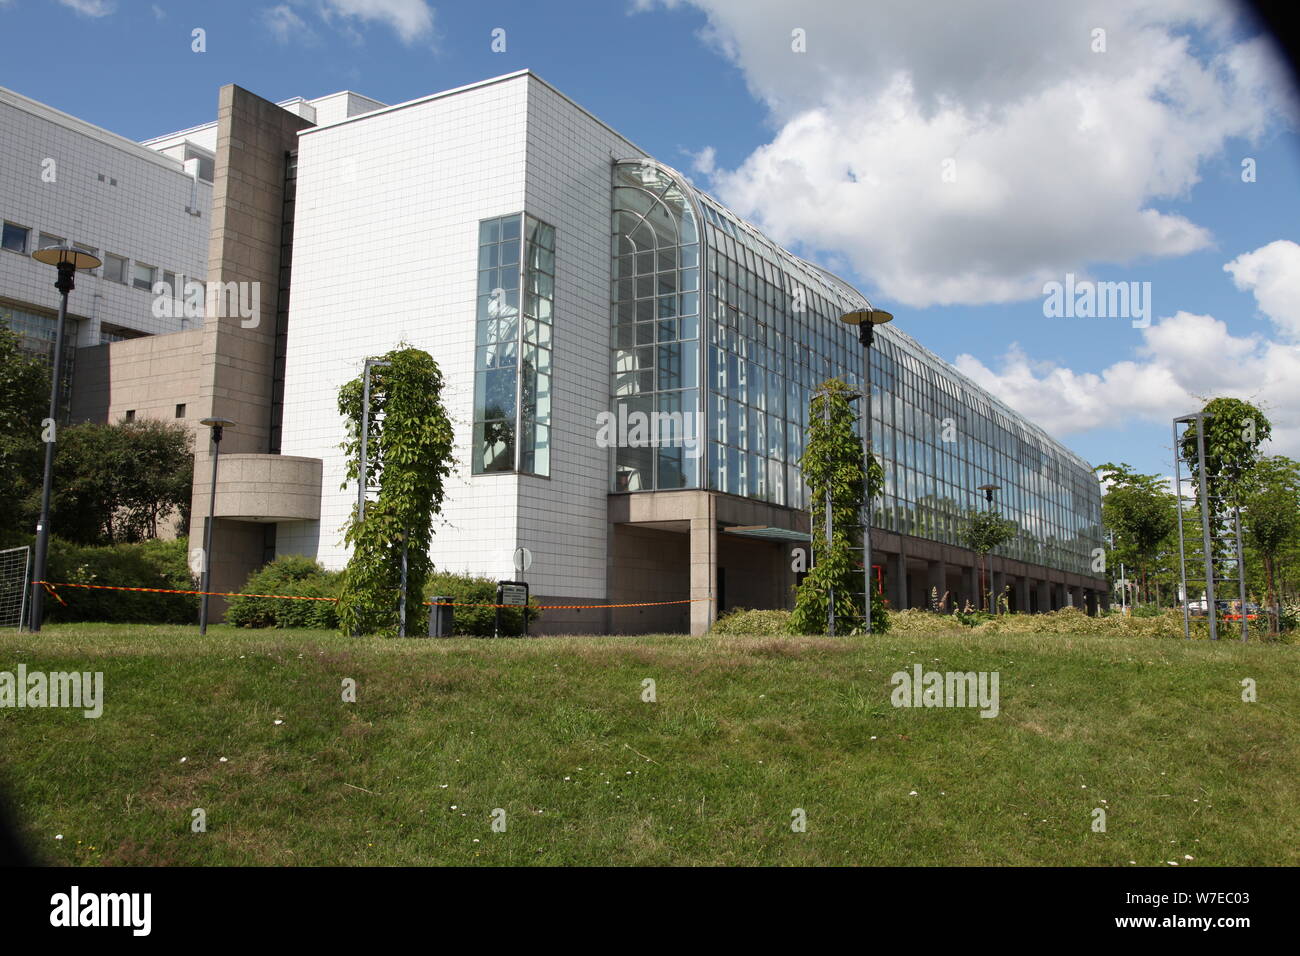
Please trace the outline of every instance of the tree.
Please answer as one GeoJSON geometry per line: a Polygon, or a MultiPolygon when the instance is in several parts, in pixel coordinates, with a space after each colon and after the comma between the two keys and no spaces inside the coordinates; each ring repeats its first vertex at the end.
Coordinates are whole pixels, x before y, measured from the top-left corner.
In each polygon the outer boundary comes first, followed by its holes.
{"type": "Polygon", "coordinates": [[[1159,565],[1161,558],[1177,529],[1177,501],[1159,476],[1138,473],[1127,464],[1106,463],[1094,469],[1108,486],[1102,502],[1103,525],[1112,532],[1115,556],[1139,571],[1139,587],[1144,600],[1150,600],[1148,572],[1159,565]]]}
{"type": "Polygon", "coordinates": [[[113,424],[83,423],[60,429],[55,464],[56,479],[52,501],[52,524],[62,538],[86,545],[134,542],[157,538],[160,524],[175,515],[182,526],[188,525],[193,477],[193,458],[190,433],[183,425],[151,419],[113,424]]]}
{"type": "Polygon", "coordinates": [[[984,561],[989,553],[1014,538],[1018,530],[1017,523],[1005,518],[995,509],[969,511],[961,537],[968,547],[976,551],[984,561]]]}
{"type": "MultiPolygon", "coordinates": [[[[1249,489],[1251,473],[1258,459],[1260,444],[1271,436],[1271,423],[1261,410],[1248,402],[1231,398],[1217,398],[1208,402],[1201,411],[1206,420],[1205,453],[1205,477],[1210,501],[1215,503],[1210,514],[1239,505],[1243,496],[1249,489]]],[[[1181,455],[1188,463],[1191,476],[1199,489],[1200,467],[1198,453],[1198,428],[1194,422],[1186,430],[1181,439],[1181,455]]]]}
{"type": "MultiPolygon", "coordinates": [[[[1279,556],[1288,545],[1294,545],[1300,537],[1300,462],[1281,456],[1261,458],[1252,470],[1250,488],[1242,497],[1246,539],[1262,560],[1265,572],[1266,602],[1271,617],[1277,612],[1275,573],[1279,556]]],[[[1273,629],[1278,629],[1275,619],[1273,629]]]]}
{"type": "Polygon", "coordinates": [[[452,468],[453,431],[441,401],[443,378],[438,366],[429,353],[403,345],[380,357],[389,363],[372,369],[366,475],[359,476],[360,433],[363,411],[363,382],[360,376],[341,387],[337,407],[350,425],[350,438],[342,444],[348,463],[344,486],[362,479],[367,488],[379,483],[378,500],[366,502],[364,520],[354,511],[345,528],[345,542],[354,550],[343,574],[338,607],[340,629],[344,634],[359,633],[397,634],[399,625],[398,596],[403,557],[407,566],[407,592],[422,602],[426,581],[433,567],[429,554],[433,516],[441,512],[445,480],[452,468]]]}
{"type": "Polygon", "coordinates": [[[0,546],[19,543],[32,538],[39,511],[39,494],[44,448],[42,440],[43,422],[48,413],[50,374],[45,363],[21,350],[19,337],[0,320],[0,489],[0,546]]]}
{"type": "MultiPolygon", "coordinates": [[[[857,416],[850,404],[851,388],[841,380],[832,379],[822,383],[810,402],[808,434],[800,464],[810,492],[814,564],[798,587],[791,626],[799,634],[823,634],[828,632],[832,601],[837,634],[861,632],[865,624],[862,602],[858,600],[865,586],[863,570],[851,551],[862,543],[861,512],[865,490],[873,501],[884,489],[883,469],[873,455],[868,475],[864,476],[864,455],[856,428],[857,416]],[[832,536],[829,548],[826,543],[826,501],[829,492],[832,536]]],[[[871,624],[874,633],[883,633],[889,628],[883,600],[872,586],[871,624]]]]}

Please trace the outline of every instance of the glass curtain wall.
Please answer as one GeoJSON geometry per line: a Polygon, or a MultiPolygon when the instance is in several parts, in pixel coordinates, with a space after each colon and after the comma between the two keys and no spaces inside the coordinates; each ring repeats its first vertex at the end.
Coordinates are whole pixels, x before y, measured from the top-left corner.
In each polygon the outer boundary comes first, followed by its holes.
{"type": "MultiPolygon", "coordinates": [[[[613,491],[702,487],[794,508],[807,508],[807,492],[798,469],[811,394],[820,382],[834,376],[860,389],[863,357],[854,329],[838,321],[844,312],[870,308],[866,299],[837,277],[785,251],[745,222],[656,163],[635,161],[614,164],[612,406],[616,412],[684,409],[701,401],[709,439],[700,470],[665,449],[619,447],[616,453],[613,491]],[[704,346],[702,391],[690,371],[697,336],[704,346]]],[[[1020,526],[1017,539],[997,551],[1000,555],[1085,574],[1091,573],[1091,549],[1100,546],[1100,491],[1091,467],[892,325],[878,328],[872,355],[873,446],[884,467],[887,488],[876,503],[872,526],[960,546],[963,518],[969,510],[986,506],[979,484],[998,484],[994,506],[1020,526]]]]}

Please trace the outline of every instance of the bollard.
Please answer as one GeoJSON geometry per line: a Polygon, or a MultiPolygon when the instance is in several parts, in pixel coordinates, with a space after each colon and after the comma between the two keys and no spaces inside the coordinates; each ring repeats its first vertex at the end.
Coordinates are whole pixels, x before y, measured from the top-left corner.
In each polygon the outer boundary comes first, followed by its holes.
{"type": "Polygon", "coordinates": [[[451,606],[452,598],[445,596],[434,596],[430,598],[431,603],[428,622],[428,637],[451,637],[453,630],[453,607],[451,606]]]}

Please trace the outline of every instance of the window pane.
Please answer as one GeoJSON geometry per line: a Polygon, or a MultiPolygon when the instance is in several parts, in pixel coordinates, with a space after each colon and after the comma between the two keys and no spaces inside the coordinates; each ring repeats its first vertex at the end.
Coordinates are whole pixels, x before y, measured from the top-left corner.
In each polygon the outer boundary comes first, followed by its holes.
{"type": "Polygon", "coordinates": [[[29,233],[29,229],[6,222],[3,227],[3,233],[0,239],[0,245],[3,249],[20,253],[26,253],[29,233]]]}

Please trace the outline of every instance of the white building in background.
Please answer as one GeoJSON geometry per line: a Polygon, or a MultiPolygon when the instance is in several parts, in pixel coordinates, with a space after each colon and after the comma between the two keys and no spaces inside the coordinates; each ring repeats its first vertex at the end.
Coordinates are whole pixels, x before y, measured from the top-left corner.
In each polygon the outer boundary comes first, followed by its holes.
{"type": "Polygon", "coordinates": [[[59,296],[53,286],[55,270],[30,258],[41,247],[69,242],[95,253],[105,265],[91,273],[79,273],[69,302],[70,324],[66,332],[69,349],[184,329],[184,319],[155,317],[153,285],[157,282],[203,281],[206,276],[212,188],[212,151],[194,143],[180,155],[165,154],[85,122],[12,91],[0,88],[0,218],[0,317],[20,334],[28,350],[52,355],[59,296]]]}
{"type": "MultiPolygon", "coordinates": [[[[28,351],[47,356],[52,354],[59,296],[53,287],[55,270],[30,258],[33,250],[67,241],[96,254],[105,265],[89,273],[78,273],[76,291],[70,296],[66,363],[75,377],[75,349],[202,326],[179,305],[186,281],[206,282],[217,129],[216,121],[139,143],[81,120],[8,89],[0,87],[0,254],[0,281],[0,319],[20,334],[28,351]],[[162,281],[176,292],[176,308],[155,308],[154,285],[162,281]]],[[[309,101],[297,96],[278,105],[313,122],[334,122],[384,104],[345,90],[309,101]]]]}

